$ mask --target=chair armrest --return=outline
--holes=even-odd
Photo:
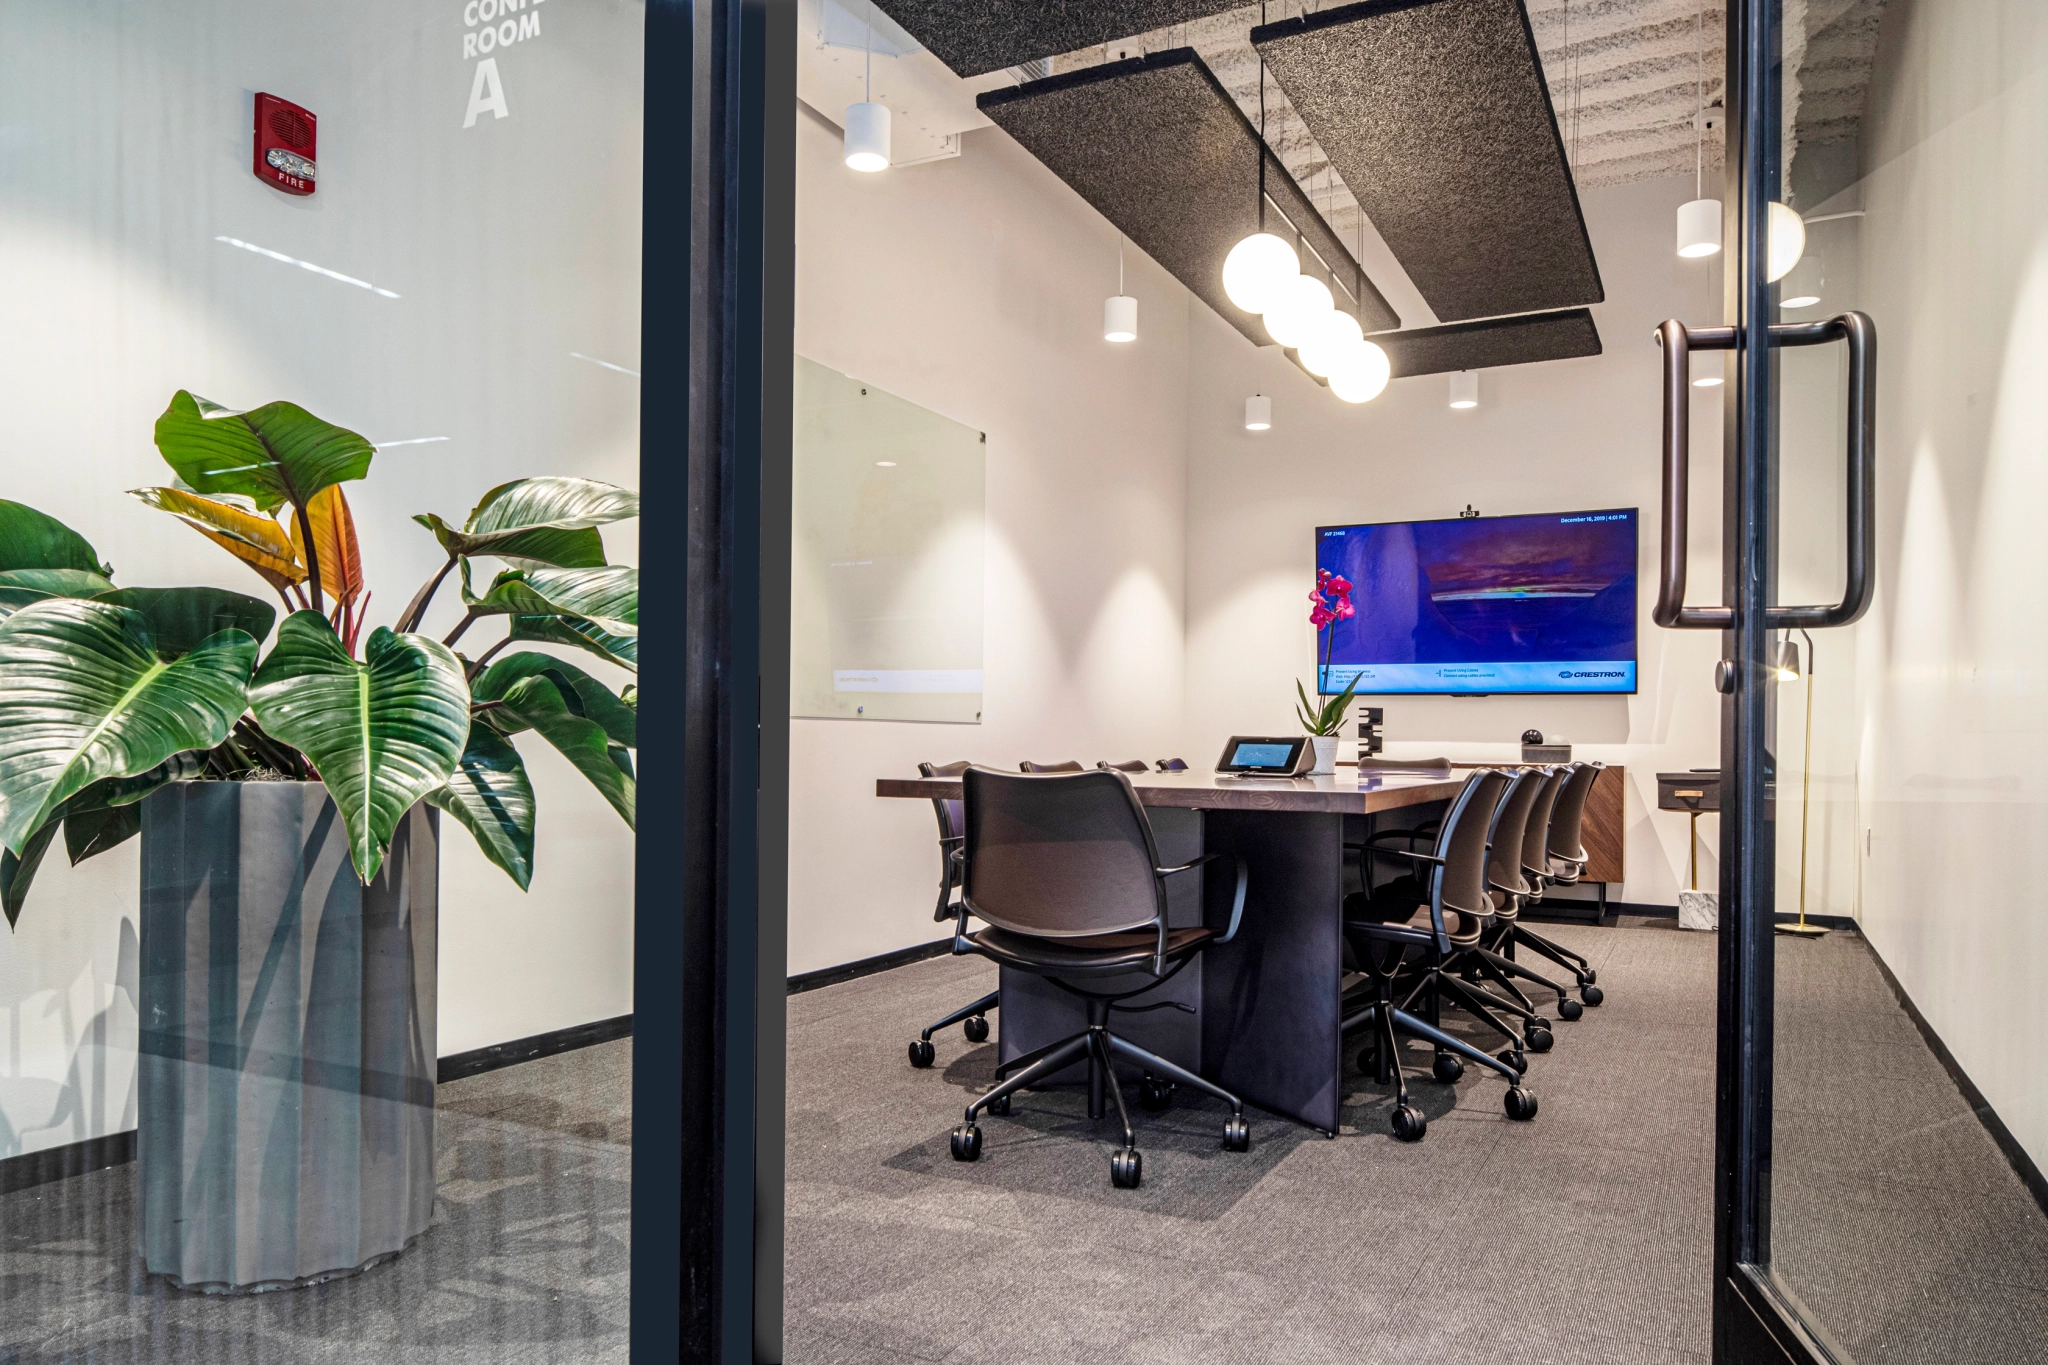
[[[1182,865],[1154,869],[1156,874],[1163,877],[1192,869],[1227,856],[1236,864],[1236,876],[1231,915],[1227,931],[1212,942],[1225,943],[1232,939],[1239,929],[1248,883],[1248,870],[1242,856],[1215,852],[1204,854]]]

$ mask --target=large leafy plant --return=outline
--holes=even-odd
[[[517,641],[569,646],[637,670],[637,570],[607,563],[600,526],[639,515],[637,494],[578,477],[521,479],[489,490],[459,528],[432,513],[418,516],[448,556],[390,626],[365,630],[369,599],[355,524],[342,484],[367,476],[376,450],[365,438],[282,401],[239,413],[179,391],[155,426],[156,443],[175,479],[133,494],[198,531],[254,570],[283,603],[284,619],[262,599],[214,588],[124,588],[82,535],[36,509],[0,500],[0,907],[13,925],[38,866],[60,831],[72,863],[116,846],[140,830],[139,800],[173,780],[322,780],[338,805],[359,877],[374,879],[401,816],[425,799],[468,827],[486,855],[525,889],[533,872],[535,794],[513,738],[530,730],[569,759],[631,826],[635,818],[635,690],[618,693],[560,656],[535,650],[499,655]],[[466,614],[442,641],[417,633],[438,590],[457,569]],[[503,616],[506,635],[473,661],[454,649],[476,622]],[[476,560],[501,565],[478,591]]]

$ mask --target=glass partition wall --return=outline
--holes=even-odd
[[[348,6],[4,0],[0,20],[0,290],[10,302],[0,386],[14,421],[0,470],[0,872],[11,930],[0,935],[0,1358],[623,1360],[628,1328],[637,621],[643,3],[632,0],[379,0]]]
[[[1724,1169],[1737,1180],[1736,1275],[1778,1306],[1786,1357],[1873,1362],[2039,1359],[2048,1315],[2048,1229],[2040,1164],[2048,1155],[2048,1098],[2034,1041],[2044,975],[2035,851],[2041,844],[2039,531],[2043,161],[2038,138],[2048,74],[2048,23],[2027,3],[1878,0],[1828,5],[1736,4],[1730,48],[1748,55],[1732,117],[1755,119],[1747,168],[1770,216],[1760,249],[1743,263],[1740,318],[1772,329],[1768,359],[1739,358],[1742,407],[1767,545],[1757,564],[1774,605],[1843,601],[1860,511],[1852,473],[1858,425],[1871,420],[1870,609],[1839,629],[1772,616],[1756,662],[1768,727],[1763,763],[1738,797],[1763,803],[1746,830],[1751,921],[1732,925],[1723,1021],[1763,1046],[1723,1077],[1746,1075],[1753,1109],[1724,1136]],[[1737,1316],[1723,1318],[1719,1359],[1747,1359]],[[1863,367],[1847,330],[1866,329]]]

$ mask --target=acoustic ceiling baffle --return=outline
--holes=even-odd
[[[1603,301],[1603,288],[1522,0],[1369,0],[1256,27],[1251,42],[1437,318],[1450,321],[1559,309]]]
[[[1212,16],[1240,6],[1244,0],[974,0],[874,0],[878,7],[959,76],[970,77],[1019,65],[1054,54],[1072,52]]]
[[[1233,244],[1258,228],[1258,157],[1267,158],[1268,229],[1301,235],[1303,268],[1329,281],[1339,309],[1355,314],[1367,334],[1399,326],[1398,316],[1236,105],[1192,49],[1182,48],[1058,75],[979,96],[979,108],[1188,288],[1257,345],[1272,344],[1259,317],[1233,306],[1222,288],[1221,268]]]
[[[1499,368],[1510,365],[1600,355],[1603,348],[1589,309],[1576,309],[1415,329],[1382,335],[1373,339],[1387,352],[1394,378]]]

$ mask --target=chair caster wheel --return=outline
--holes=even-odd
[[[1558,1011],[1561,1017],[1568,1021],[1576,1020],[1582,1017],[1584,1013],[1584,1005],[1579,1001],[1568,998],[1562,998],[1558,1004]]]
[[[990,1026],[985,1017],[973,1016],[963,1022],[963,1033],[968,1042],[981,1043],[987,1041],[990,1034]]]
[[[1549,1028],[1538,1026],[1528,1032],[1526,1040],[1528,1049],[1538,1053],[1548,1052],[1554,1046],[1554,1036]]]
[[[1581,995],[1586,1005],[1596,1007],[1600,1005],[1604,998],[1604,993],[1599,986],[1590,984],[1582,988]]]
[[[1248,1151],[1250,1147],[1250,1133],[1248,1124],[1240,1113],[1234,1116],[1225,1124],[1223,1145],[1226,1150],[1239,1153]]]
[[[1140,1107],[1149,1112],[1160,1112],[1169,1108],[1176,1088],[1173,1082],[1160,1080],[1147,1074],[1141,1082],[1139,1097]]]
[[[1406,1143],[1419,1142],[1425,1135],[1427,1127],[1426,1117],[1418,1110],[1408,1105],[1400,1105],[1392,1114],[1392,1131],[1397,1140]]]
[[[1006,1094],[989,1101],[984,1107],[986,1112],[992,1115],[1000,1117],[1010,1115],[1012,1095]]]
[[[1113,1187],[1131,1190],[1140,1186],[1142,1178],[1142,1159],[1140,1153],[1134,1149],[1124,1149],[1111,1154],[1111,1171]]]
[[[1527,1055],[1519,1049],[1509,1048],[1498,1054],[1498,1060],[1513,1068],[1519,1074],[1526,1074],[1528,1067]]]
[[[1455,1084],[1464,1074],[1464,1064],[1460,1058],[1450,1053],[1437,1053],[1432,1065],[1432,1072],[1435,1079],[1442,1084]]]
[[[1514,1086],[1506,1092],[1504,1102],[1505,1113],[1509,1119],[1517,1121],[1528,1121],[1536,1116],[1538,1109],[1538,1101],[1534,1094],[1521,1086]]]
[[[910,1044],[908,1050],[909,1062],[913,1068],[923,1069],[931,1067],[935,1060],[935,1046],[928,1040],[917,1040]]]
[[[982,1133],[977,1124],[963,1123],[955,1128],[950,1135],[950,1146],[953,1159],[960,1162],[974,1162],[980,1157],[982,1146]]]

